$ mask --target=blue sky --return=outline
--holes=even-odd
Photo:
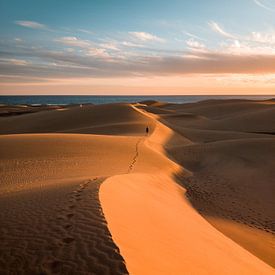
[[[174,0],[168,1],[159,0],[135,1],[102,1],[86,0],[72,1],[34,0],[30,1],[0,0],[0,88],[0,93],[40,93],[62,93],[72,86],[84,93],[110,92],[119,93],[135,93],[140,89],[147,93],[156,93],[161,85],[171,92],[180,93],[203,91],[209,93],[210,89],[236,92],[264,90],[270,93],[274,87],[275,59],[275,0],[187,1]],[[214,84],[209,87],[209,79]],[[203,84],[198,86],[198,80]]]

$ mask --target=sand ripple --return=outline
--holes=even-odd
[[[113,241],[104,218],[98,197],[98,192],[102,179],[95,179],[75,184],[66,185],[55,189],[43,190],[35,192],[19,192],[1,199],[0,204],[1,209],[0,220],[1,225],[0,269],[0,274],[50,274],[54,273],[63,274],[128,274],[126,267],[117,247]]]

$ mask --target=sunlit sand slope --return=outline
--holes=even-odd
[[[133,110],[129,105],[122,105],[98,106],[93,110],[93,106],[77,107],[71,107],[67,110],[57,110],[0,118],[1,132],[8,134],[0,136],[0,205],[1,209],[0,220],[0,236],[1,240],[0,257],[0,274],[7,274],[124,274],[128,273],[124,261],[119,252],[119,248],[114,243],[104,217],[98,197],[99,187],[104,178],[114,175],[127,173],[134,169],[151,172],[156,171],[168,162],[165,157],[161,163],[157,153],[145,148],[142,152],[142,157],[149,162],[136,165],[137,145],[144,142],[145,127],[152,121]],[[83,134],[87,132],[94,132],[94,126],[100,128],[101,135]],[[149,128],[154,128],[152,123]]]
[[[211,108],[202,113],[185,110],[186,106],[152,102],[146,102],[150,105],[113,104],[96,106],[73,106],[59,110],[51,110],[0,118],[0,205],[1,209],[0,220],[0,274],[43,274],[128,274],[227,274],[273,274],[271,257],[274,250],[272,235],[273,204],[272,193],[274,137],[270,135],[240,132],[238,127],[232,132],[230,122],[226,131],[218,127],[211,137],[213,123],[218,121],[211,112]],[[256,104],[258,113],[272,112],[273,105],[261,102]],[[243,118],[246,114],[242,105],[234,114]],[[228,108],[221,119],[229,121],[232,117]],[[254,127],[255,132],[273,128],[267,122],[262,129]],[[144,132],[148,125],[149,135]],[[256,237],[261,242],[257,247]],[[185,135],[185,129],[189,129],[189,134]]]
[[[183,144],[173,148],[167,148],[166,152],[178,163],[194,174],[189,177],[178,177],[183,185],[187,190],[187,196],[197,210],[218,229],[245,248],[271,265],[275,266],[274,256],[275,252],[274,223],[275,217],[274,213],[275,205],[274,199],[275,189],[275,162],[274,113],[275,108],[274,100],[258,101],[231,100],[227,101],[219,101],[214,100],[203,102],[179,105],[175,104],[162,105],[164,109],[169,109],[174,114],[158,114],[158,119],[160,120],[179,134],[189,139],[192,143],[187,146]],[[150,111],[151,106],[143,106],[143,110]]]

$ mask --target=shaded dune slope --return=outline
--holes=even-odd
[[[274,266],[275,229],[274,224],[275,217],[274,213],[275,205],[274,201],[275,187],[275,158],[275,140],[273,136],[265,134],[274,131],[274,115],[275,108],[274,101],[254,101],[233,100],[229,101],[209,101],[197,103],[180,105],[168,105],[164,107],[173,110],[173,115],[162,114],[159,112],[158,119],[179,134],[189,139],[192,143],[187,146],[183,144],[172,148],[167,148],[166,152],[178,163],[192,172],[192,177],[176,177],[187,190],[187,196],[197,210],[218,229],[238,243],[268,263]],[[142,107],[145,111],[150,111],[150,108]],[[217,118],[220,111],[222,118]],[[197,117],[190,122],[192,116]],[[188,112],[188,117],[182,112]]]
[[[272,274],[272,269],[254,256],[220,233],[211,226],[195,212],[186,199],[186,191],[176,183],[173,177],[183,175],[184,179],[192,174],[172,161],[164,168],[155,173],[139,173],[135,171],[128,175],[122,175],[110,177],[104,182],[100,191],[100,198],[106,218],[114,239],[118,245],[125,260],[129,272],[133,274],[182,274],[190,272],[197,274],[222,274],[238,274]],[[154,131],[143,145],[151,148],[162,156],[167,156],[167,152],[180,152],[182,147],[193,147],[193,142],[176,133],[161,123],[157,122]],[[143,113],[153,119],[157,117],[155,113],[153,114]],[[170,158],[174,159],[173,154],[168,154]]]
[[[1,222],[0,237],[1,242],[0,253],[0,274],[7,274],[120,274],[128,274],[127,270],[118,248],[114,243],[112,239],[102,212],[98,196],[98,192],[102,179],[93,179],[77,182],[68,182],[64,185],[53,188],[48,188],[34,192],[15,193],[7,197],[1,198],[0,203],[1,211],[0,218]]]
[[[128,104],[108,104],[104,105],[83,105],[82,108],[78,106],[60,109],[61,110],[48,111],[31,114],[1,118],[0,123],[0,134],[38,133],[53,133],[58,132],[75,133],[121,135],[137,135],[144,134],[144,125],[148,124],[152,127],[154,126],[149,124],[151,121],[137,112],[133,112],[131,106]]]
[[[1,274],[19,273],[24,274],[50,274],[54,273],[65,274],[124,274],[128,273],[118,248],[114,243],[105,221],[98,198],[99,186],[104,178],[113,175],[127,173],[134,159],[136,144],[143,141],[144,131],[149,120],[125,104],[115,106],[102,106],[71,107],[67,110],[57,110],[4,118],[0,119],[1,131],[0,141],[1,161],[0,177],[1,213],[0,217],[1,229],[1,250],[0,265]],[[159,168],[159,156],[144,148],[143,153],[144,158],[150,158],[149,165],[141,165],[141,169],[151,171]],[[87,135],[86,132],[100,132],[105,135]],[[78,127],[73,134],[58,133],[64,131],[70,131]],[[123,124],[119,132],[116,124]],[[90,130],[99,125],[100,130]],[[163,166],[167,162],[163,157]]]
[[[0,260],[3,264],[3,275],[10,267],[15,272],[26,273],[65,273],[72,269],[81,274],[93,273],[101,274],[183,274],[188,272],[198,274],[227,274],[273,274],[273,269],[261,260],[273,264],[266,255],[272,254],[271,224],[268,219],[272,218],[269,187],[272,170],[270,165],[259,165],[260,173],[265,172],[269,175],[263,180],[264,189],[254,187],[260,180],[252,170],[263,160],[254,159],[255,153],[271,159],[274,139],[256,135],[217,129],[214,137],[208,138],[212,130],[207,128],[199,129],[198,124],[212,123],[214,119],[207,113],[193,113],[184,107],[166,103],[148,102],[149,108],[144,105],[115,104],[79,107],[0,118],[1,167],[0,172],[1,218],[3,243]],[[246,223],[251,225],[255,214],[251,209],[260,214],[261,224],[250,229],[266,233],[257,235],[263,244],[261,249],[245,245],[239,240],[245,229],[239,229],[238,224],[246,226],[243,222],[246,216]],[[242,167],[254,179],[252,191],[248,192],[242,205],[235,205],[230,213],[224,211],[225,205],[219,205],[218,200],[226,205],[232,202],[222,195],[223,190],[238,201],[245,198],[237,193],[247,191],[245,186],[239,189],[238,180],[245,180]],[[244,206],[246,210],[237,220],[237,237],[233,238],[228,229],[232,227],[233,216]],[[259,203],[253,204],[256,198],[251,195],[254,191],[267,201],[262,210]],[[207,174],[216,178],[206,191],[202,185]],[[223,175],[228,176],[226,184],[222,188],[217,187]],[[236,182],[231,181],[230,169],[236,170]],[[203,199],[196,202],[196,194],[202,192]],[[256,241],[248,231],[249,244]],[[209,206],[210,199],[220,212],[213,212],[215,207]],[[144,131],[148,125],[151,134],[146,137]],[[207,218],[217,229],[211,226],[201,215]],[[176,183],[180,179],[185,189]],[[189,135],[184,135],[185,129],[190,131]],[[176,131],[173,127],[179,127],[182,131]],[[204,132],[204,137],[200,137],[200,131]],[[187,128],[184,120],[189,120]],[[236,137],[228,140],[229,135]],[[228,160],[232,167],[227,167]],[[208,146],[204,147],[206,139]],[[201,211],[195,211],[193,206]]]

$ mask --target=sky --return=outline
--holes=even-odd
[[[229,95],[246,94],[275,95],[275,0],[198,0],[194,1],[176,0],[141,0],[137,1],[125,0],[46,0],[0,0],[0,95],[63,94],[76,94],[118,95],[133,94],[138,95],[149,94],[160,95],[225,94]]]

